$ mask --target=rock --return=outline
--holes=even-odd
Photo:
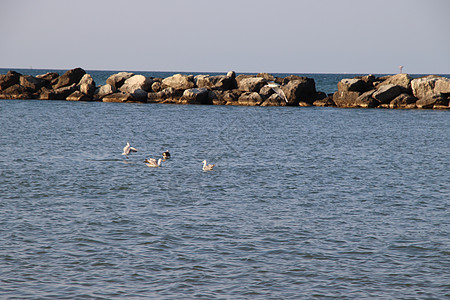
[[[116,90],[118,90],[124,83],[127,79],[135,75],[134,73],[126,72],[120,72],[110,76],[106,81],[106,83],[110,85]]]
[[[434,92],[437,93],[446,94],[450,94],[450,80],[449,78],[441,77],[436,80],[435,85]]]
[[[263,100],[261,96],[256,92],[243,92],[238,99],[238,103],[239,105],[250,106],[257,106],[262,104],[263,102]]]
[[[333,100],[337,106],[338,107],[345,108],[358,107],[356,104],[356,100],[361,94],[360,92],[352,91],[338,91],[333,94]]]
[[[154,92],[158,92],[162,90],[162,83],[158,81],[155,81],[152,85],[151,90]]]
[[[439,77],[434,75],[430,75],[425,77],[415,79],[411,81],[411,86],[413,93],[413,95],[417,98],[424,98],[428,96],[431,96],[435,94],[434,90],[436,81],[438,81]]]
[[[214,105],[226,105],[227,101],[226,102],[223,98],[223,94],[226,92],[222,90],[209,90],[208,93],[208,97],[210,102]]]
[[[80,91],[75,91],[66,98],[66,100],[71,101],[89,101],[93,99]]]
[[[137,90],[143,90],[147,92],[151,91],[153,82],[152,78],[143,76],[144,75],[135,75],[125,80],[123,84],[119,89],[120,91],[124,92],[133,93]]]
[[[232,79],[236,79],[236,73],[233,71],[229,71],[226,76],[232,78]]]
[[[170,87],[169,87],[157,92],[149,92],[147,95],[147,102],[154,103],[159,103],[157,102],[166,103],[178,103],[180,100],[182,96],[183,92],[182,90],[178,90],[174,88]]]
[[[399,86],[401,87],[403,92],[406,92],[411,91],[411,83],[412,79],[408,74],[402,73],[403,74],[398,74],[391,76],[390,76],[384,81],[379,84],[378,84],[377,88],[379,88],[384,85],[390,85]]]
[[[264,86],[260,89],[259,93],[262,97],[263,99],[267,99],[272,95],[275,93],[273,89],[272,88],[272,87],[266,85]]]
[[[27,88],[19,84],[15,84],[11,86],[0,92],[0,99],[34,99],[35,97],[31,91]]]
[[[401,94],[402,90],[403,89],[399,86],[391,84],[385,84],[387,85],[383,85],[376,90],[372,95],[373,98],[377,100],[381,103],[383,104],[388,103]]]
[[[93,98],[96,91],[96,87],[95,82],[91,76],[90,74],[85,74],[81,79],[78,85],[79,85],[80,91],[81,92],[86,95],[90,98]]]
[[[367,108],[374,108],[380,105],[380,101],[375,99],[374,98],[373,96],[376,91],[377,90],[371,90],[364,93],[357,97],[355,101],[355,105],[356,107]]]
[[[68,71],[59,77],[56,83],[53,87],[55,90],[60,88],[63,87],[71,86],[73,84],[78,84],[81,79],[86,73],[83,69],[79,68],[75,68]]]
[[[260,77],[266,79],[268,81],[275,81],[275,77],[273,75],[266,73],[259,73],[256,76],[256,77]]]
[[[335,107],[336,105],[334,101],[333,102],[333,97],[328,96],[322,99],[315,100],[313,103],[314,106],[325,107]]]
[[[235,89],[237,86],[236,80],[231,77],[221,75],[217,76],[201,75],[195,76],[195,80],[197,87],[202,88],[206,87],[209,88],[213,88],[227,90]]]
[[[94,94],[94,100],[100,100],[105,96],[109,95],[117,91],[109,84],[106,84],[102,86],[99,86],[96,90]]]
[[[443,108],[448,108],[449,102],[449,100],[441,94],[433,94],[435,95],[430,95],[422,98],[416,101],[416,104],[417,108],[422,109]]]
[[[416,104],[417,98],[416,98],[411,95],[406,93],[402,93],[394,99],[389,103],[389,108],[393,108],[408,109],[416,108]]]
[[[19,83],[20,81],[20,85],[32,91],[32,92],[36,92],[40,89],[45,85],[46,85],[47,81],[28,75],[21,75],[20,78]]]
[[[57,89],[43,89],[40,95],[39,94],[39,99],[44,100],[64,100],[71,94],[77,90],[77,86],[74,82],[73,84],[69,86],[65,86]]]
[[[299,105],[301,101],[305,105],[311,105],[314,101],[316,96],[316,92],[314,79],[304,77],[298,80],[290,80],[286,85],[282,85],[281,88],[285,94],[288,101],[288,105]]]
[[[4,90],[16,84],[19,84],[21,74],[17,72],[13,71],[8,71],[7,74],[3,75],[0,75],[0,91],[3,90]]]
[[[175,74],[175,75],[166,78],[162,80],[163,87],[171,87],[175,89],[185,90],[190,89],[195,87],[194,78],[194,76],[190,75]]]
[[[59,74],[55,72],[49,72],[45,74],[38,75],[35,77],[44,80],[47,82],[46,85],[51,84],[55,84],[57,80],[56,80],[59,76]]]
[[[237,80],[238,89],[245,92],[259,92],[259,91],[263,86],[267,84],[267,80],[263,78],[259,77],[250,77],[248,78],[243,78],[239,80]]]
[[[361,79],[357,79],[356,78],[352,79],[343,79],[339,82],[338,83],[338,91],[354,91],[362,93],[367,91],[368,88],[366,83]]]
[[[278,94],[274,93],[265,100],[260,106],[286,106],[287,104],[284,99],[279,96]]]
[[[134,101],[133,97],[128,93],[117,92],[103,97],[102,101],[105,102],[130,102]]]
[[[183,92],[182,99],[181,99],[183,103],[188,104],[212,104],[209,100],[209,94],[208,89],[204,88],[191,88],[193,89],[188,89]]]

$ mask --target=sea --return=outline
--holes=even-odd
[[[450,299],[450,110],[351,109],[312,107],[254,107],[22,100],[0,100],[0,299]],[[331,93],[341,78],[351,78],[349,74],[311,74],[318,90]],[[143,162],[147,157],[159,158],[166,149],[172,154],[159,168],[150,168]],[[100,85],[114,71],[88,71]],[[139,151],[126,156],[120,155],[127,141]],[[202,160],[215,165],[212,171],[202,171]],[[168,75],[149,72],[142,75],[164,77]]]

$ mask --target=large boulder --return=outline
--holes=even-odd
[[[275,93],[271,95],[259,106],[286,106],[287,104],[283,98],[279,95]]]
[[[147,102],[152,103],[159,103],[157,102],[166,103],[178,103],[183,94],[183,91],[170,87],[169,87],[157,92],[149,92],[147,95]]]
[[[69,86],[65,86],[57,89],[49,89],[43,88],[42,91],[39,96],[39,99],[44,100],[65,100],[67,97],[78,89],[77,85],[74,82],[73,84]]]
[[[153,82],[152,78],[143,76],[144,75],[135,75],[125,80],[123,84],[119,89],[120,91],[125,92],[134,93],[137,89],[143,90],[147,92],[151,91],[152,86]]]
[[[0,75],[0,91],[3,90],[4,90],[16,84],[19,84],[21,74],[17,72],[13,71],[8,71],[7,74],[3,75]]]
[[[66,100],[71,101],[88,101],[92,100],[92,98],[85,94],[80,91],[75,91],[66,98]]]
[[[374,95],[376,91],[375,90],[371,90],[362,94],[356,98],[355,103],[354,102],[355,107],[368,108],[374,108],[380,105],[380,101],[374,98],[373,95]]]
[[[440,108],[438,109],[444,108],[448,108],[449,104],[449,101],[447,97],[445,97],[441,94],[433,94],[423,97],[416,101],[416,104],[417,108],[421,109],[425,109]]]
[[[401,94],[402,90],[403,89],[399,86],[391,84],[387,84],[378,88],[372,95],[373,98],[377,100],[381,103],[384,104],[384,103],[388,103]]]
[[[54,89],[58,89],[62,87],[65,87],[70,86],[73,84],[78,84],[81,79],[86,73],[82,68],[76,68],[68,71],[59,77],[57,81],[53,87]]]
[[[104,97],[102,99],[103,102],[132,102],[135,100],[132,95],[131,95],[128,93],[117,92],[112,94],[111,94]]]
[[[195,86],[194,80],[194,76],[190,75],[175,74],[175,75],[166,78],[162,80],[162,83],[164,88],[169,87],[176,89],[184,90],[194,88]]]
[[[430,75],[425,77],[415,79],[411,81],[411,86],[413,93],[413,95],[417,98],[423,98],[429,96],[431,96],[435,94],[434,87],[435,89],[435,84],[438,80],[440,77],[434,75]]]
[[[52,85],[56,84],[57,79],[59,76],[59,74],[55,72],[46,72],[48,73],[37,75],[36,74],[36,78],[44,80],[47,82],[46,85],[50,84]]]
[[[209,100],[209,93],[208,89],[204,88],[191,88],[193,89],[188,89],[183,92],[182,99],[182,103],[189,104],[212,104]]]
[[[367,85],[365,81],[361,79],[354,78],[352,79],[343,79],[339,82],[338,83],[338,91],[354,91],[362,93],[366,91],[367,91]]]
[[[441,77],[437,79],[435,83],[435,87],[434,89],[435,93],[448,94],[450,94],[450,80],[449,78]]]
[[[416,104],[415,104],[417,100],[418,99],[411,95],[406,93],[402,93],[394,99],[389,103],[389,108],[409,109],[416,108]]]
[[[104,97],[113,93],[116,92],[116,89],[109,84],[104,84],[106,85],[99,86],[96,90],[93,98],[96,100],[100,100]]]
[[[222,75],[215,76],[203,75],[197,75],[196,77],[195,75],[195,80],[197,87],[202,88],[211,88],[227,90],[235,89],[237,87],[237,83],[235,79],[231,77]]]
[[[410,75],[403,73],[399,74],[398,74],[391,76],[390,76],[385,80],[379,84],[378,84],[377,88],[378,88],[384,85],[392,85],[399,86],[401,87],[403,91],[411,91],[411,83],[412,79]]]
[[[352,91],[338,91],[333,94],[333,100],[337,107],[345,108],[358,107],[356,104],[356,100],[361,94],[360,92]]]
[[[238,99],[238,103],[239,105],[250,106],[258,106],[262,104],[263,102],[263,100],[261,96],[256,92],[243,92]]]
[[[35,98],[34,94],[27,88],[19,84],[15,84],[15,85],[10,86],[4,90],[0,91],[0,99],[31,99]]]
[[[96,91],[96,87],[95,82],[90,74],[85,74],[81,79],[78,85],[79,85],[80,91],[81,92],[91,98],[93,98]]]
[[[312,105],[316,97],[316,92],[314,79],[304,77],[304,78],[293,80],[291,80],[286,84],[281,87],[288,101],[288,105],[298,105],[302,102],[304,106],[308,105]]]
[[[240,77],[239,75],[237,81],[238,89],[244,92],[259,92],[262,87],[267,84],[267,80],[261,77],[257,77],[239,78]]]
[[[110,85],[116,90],[118,90],[124,83],[127,79],[135,75],[134,73],[126,72],[120,72],[110,76],[106,81],[106,83]]]
[[[38,78],[28,75],[21,75],[19,81],[21,86],[25,87],[34,92],[38,91],[41,88],[45,85],[46,85],[47,81],[42,79]]]

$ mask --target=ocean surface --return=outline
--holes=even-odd
[[[245,107],[22,100],[0,100],[0,299],[347,299],[450,299],[450,112],[429,110],[350,109],[307,107]],[[143,161],[148,157],[159,157],[167,148],[173,156],[158,168],[148,168]],[[120,154],[127,141],[139,150],[127,159]],[[213,171],[202,172],[203,159],[217,165]]]

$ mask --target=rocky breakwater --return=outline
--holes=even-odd
[[[266,73],[262,73],[255,75],[242,75],[236,76],[235,72],[230,72],[226,75],[211,76],[207,75],[186,75],[178,74],[165,78],[159,78],[147,77],[128,72],[121,72],[111,75],[106,81],[105,85],[97,86],[92,77],[79,67],[66,72],[61,76],[57,73],[48,73],[34,77],[10,71],[5,75],[0,75],[0,99],[30,99],[53,100],[124,102],[162,103],[187,104],[242,105],[253,106],[312,106],[315,101],[326,99],[326,94],[316,91],[314,79],[292,75],[284,78],[278,78]],[[286,96],[288,102],[267,85],[271,81],[277,82]]]
[[[338,84],[338,91],[333,94],[332,100],[337,107],[382,108],[401,108],[438,109],[449,109],[450,89],[450,79],[433,75],[412,79],[410,75],[406,74],[391,75],[393,76],[377,77],[370,75],[348,79],[342,79]]]

